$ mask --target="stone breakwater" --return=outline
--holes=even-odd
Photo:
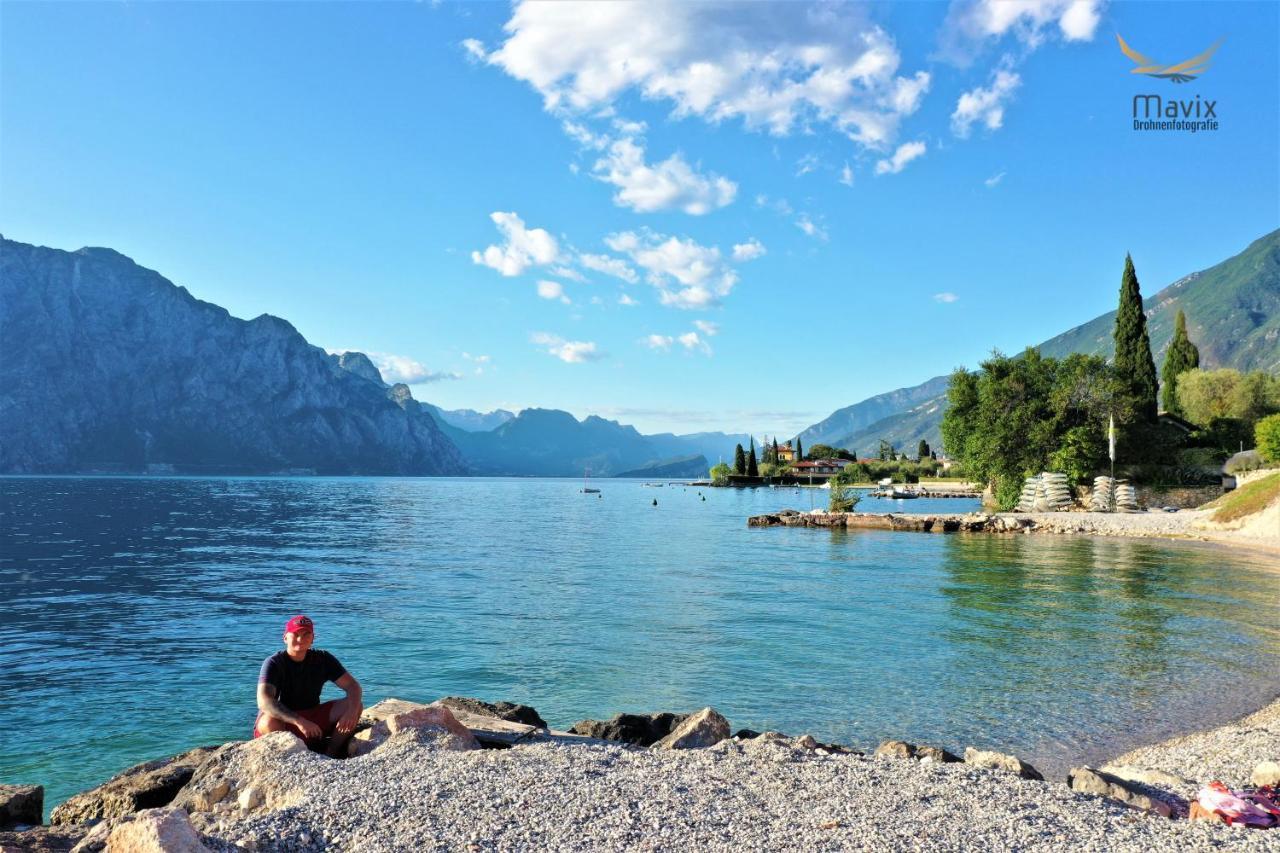
[[[748,517],[748,527],[788,526],[857,529],[876,529],[928,533],[980,533],[1077,534],[1147,538],[1164,538],[1214,541],[1274,549],[1280,547],[1280,521],[1273,525],[1274,531],[1262,536],[1257,530],[1237,529],[1210,521],[1210,511],[1115,513],[1072,512],[933,514],[890,514],[813,511],[805,512],[785,508],[777,512]]]
[[[1276,850],[1280,830],[1254,831],[1185,818],[1188,798],[1210,778],[1234,784],[1280,782],[1280,702],[1234,725],[1137,750],[1102,768],[1075,767],[1067,780],[1045,781],[1036,769],[1015,756],[969,747],[961,756],[937,747],[889,740],[869,755],[811,738],[742,730],[731,736],[729,722],[710,707],[690,714],[620,714],[607,721],[584,720],[572,728],[596,735],[551,731],[528,706],[452,699],[426,705],[389,699],[367,710],[347,761],[310,753],[287,732],[200,750],[131,769],[55,809],[52,826],[0,832],[0,850],[149,851],[654,850],[909,850]]]

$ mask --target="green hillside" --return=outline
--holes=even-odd
[[[1157,369],[1171,339],[1177,310],[1186,311],[1189,335],[1201,352],[1201,367],[1280,371],[1280,229],[1254,241],[1243,252],[1210,268],[1186,276],[1143,300]],[[941,446],[940,426],[946,403],[945,391],[843,436],[833,443],[864,455],[874,452],[883,438],[901,449],[913,448],[922,437],[934,447]],[[1075,352],[1112,357],[1114,310],[1039,344],[1041,354],[1060,358]],[[909,400],[912,391],[946,378],[940,377],[916,387],[890,393]]]

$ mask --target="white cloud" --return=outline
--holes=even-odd
[[[987,88],[977,87],[961,95],[951,118],[951,128],[954,134],[962,138],[967,137],[974,123],[980,122],[989,130],[996,130],[1002,126],[1004,109],[1005,104],[1019,86],[1021,81],[1017,73],[1001,68],[994,73],[991,85]]]
[[[483,253],[473,251],[471,256],[474,263],[492,268],[504,276],[518,276],[532,266],[552,264],[559,256],[558,242],[548,232],[540,228],[528,229],[518,215],[513,212],[493,212],[490,217],[504,238],[502,245],[489,245]]]
[[[448,380],[454,380],[462,378],[459,373],[448,371],[432,371],[419,362],[407,356],[371,351],[365,353],[378,369],[384,381],[388,384],[402,383],[411,385],[416,384],[428,384]]]
[[[487,53],[483,45],[479,40],[472,38],[467,38],[461,43],[467,54],[468,60],[474,62],[485,61],[487,57]]]
[[[807,214],[800,214],[795,221],[796,226],[808,236],[825,242],[830,238],[825,228],[813,222]]]
[[[607,154],[594,164],[593,176],[618,188],[614,196],[615,204],[643,213],[674,209],[693,215],[701,215],[732,203],[738,187],[733,181],[712,173],[704,175],[697,172],[677,153],[662,162],[651,165],[645,162],[645,149],[633,139],[624,138],[611,143]]]
[[[567,135],[583,147],[598,150],[604,149],[609,143],[609,136],[601,134],[596,134],[584,125],[566,119],[562,124],[562,128]]]
[[[571,304],[570,300],[565,294],[562,286],[559,282],[548,280],[541,280],[537,282],[537,293],[540,298],[551,300],[558,300],[565,304]]]
[[[839,183],[849,187],[854,186],[854,175],[852,170],[847,161],[843,166],[840,174]]]
[[[999,184],[1005,176],[1006,172],[1002,171],[984,180],[984,184],[989,188],[993,188]]]
[[[719,324],[707,321],[699,320],[695,320],[694,325],[698,330],[709,337],[718,334],[719,328]]]
[[[797,168],[796,177],[800,177],[816,170],[820,163],[819,159],[816,154],[810,153],[803,156],[797,163]]]
[[[578,282],[585,282],[585,278],[581,272],[568,266],[561,265],[550,268],[549,272],[556,276]]]
[[[627,293],[622,293],[618,299],[618,304],[623,306],[630,307],[638,306],[639,302],[631,297]]]
[[[940,303],[953,303],[958,301],[959,297],[957,294],[950,292],[942,292],[934,294],[933,299]]]
[[[955,4],[949,16],[951,23],[957,25],[970,37],[1001,37],[1011,32],[1021,41],[1033,47],[1038,46],[1055,24],[1063,37],[1068,41],[1091,40],[1099,22],[1103,0],[980,0],[976,2]]]
[[[699,335],[696,331],[691,331],[678,336],[679,343],[687,350],[698,350],[709,356],[712,354],[711,346],[704,340]]]
[[[746,242],[734,245],[732,251],[733,260],[737,262],[743,262],[753,260],[766,254],[766,250],[763,244],[753,237]]]
[[[915,111],[920,100],[907,89],[925,90],[928,75],[897,76],[901,60],[893,39],[860,9],[846,6],[745,3],[690,3],[679,0],[644,0],[640,2],[578,3],[518,2],[505,26],[507,40],[484,59],[540,91],[547,109],[563,114],[612,111],[614,102],[631,89],[647,99],[671,102],[674,116],[697,115],[712,123],[734,119],[781,136],[815,122],[825,123],[864,145],[882,147],[890,142],[902,115]]]
[[[649,334],[646,338],[642,339],[642,343],[650,349],[668,351],[674,342],[674,337],[655,334]]]
[[[464,351],[462,355],[464,359],[481,364],[488,364],[491,360],[491,356],[484,354],[473,355]]]
[[[642,121],[631,121],[620,118],[614,118],[612,122],[613,127],[620,133],[626,136],[637,136],[644,133],[647,129],[647,124]]]
[[[918,140],[900,145],[890,159],[883,159],[877,162],[875,169],[877,175],[889,173],[894,174],[900,173],[909,162],[925,154],[927,149],[926,143]]]
[[[577,260],[586,268],[618,278],[629,283],[634,283],[639,280],[637,273],[624,260],[601,254],[580,253]]]
[[[531,334],[530,339],[532,343],[544,347],[546,352],[567,363],[582,363],[599,360],[606,355],[597,349],[597,345],[593,342],[577,341],[568,341],[558,336],[546,333],[539,332]]]
[[[669,237],[644,229],[639,232],[622,232],[606,237],[605,242],[612,250],[626,254],[645,271],[647,280],[656,287],[662,304],[687,309],[706,308],[716,304],[731,291],[738,279],[736,272],[724,262],[718,248],[703,246],[688,238]]]

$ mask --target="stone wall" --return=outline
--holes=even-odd
[[[1167,487],[1135,486],[1139,506],[1146,508],[1157,508],[1167,506],[1189,509],[1198,507],[1222,495],[1224,490],[1221,485],[1206,486]]]
[[[1264,478],[1273,474],[1277,473],[1280,469],[1272,468],[1266,468],[1250,471],[1243,471],[1235,473],[1236,487],[1238,488],[1249,482]]]

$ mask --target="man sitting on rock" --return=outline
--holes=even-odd
[[[259,710],[254,729],[255,738],[271,732],[288,731],[300,737],[313,752],[326,751],[331,758],[343,755],[363,711],[361,686],[331,653],[312,648],[315,634],[312,620],[303,614],[288,619],[283,634],[285,649],[274,653],[263,662],[257,687],[257,705]],[[321,692],[325,681],[332,681],[347,694],[344,698],[320,703]],[[327,751],[323,742],[328,739]]]

